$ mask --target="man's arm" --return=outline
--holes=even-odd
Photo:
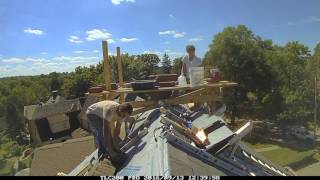
[[[110,154],[110,156],[112,156],[111,154],[113,154],[112,144],[112,140],[111,129],[112,123],[111,123],[106,120],[103,121],[104,127],[103,126],[104,134],[104,138],[106,147]]]
[[[117,121],[116,124],[115,130],[114,131],[113,138],[117,139],[118,138],[119,138],[121,127],[121,123]]]
[[[180,72],[182,72],[184,76],[186,76],[186,72],[187,74],[186,69],[186,65],[183,61],[182,66],[182,71]]]

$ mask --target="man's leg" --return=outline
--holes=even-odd
[[[95,138],[95,142],[98,147],[98,157],[106,153],[106,149],[105,142],[103,134],[103,120],[99,117],[95,115],[91,114],[88,114],[87,116],[89,121],[90,127],[93,133]]]

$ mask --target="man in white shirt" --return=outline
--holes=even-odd
[[[189,77],[189,69],[192,67],[196,67],[202,64],[202,62],[201,58],[197,57],[195,54],[195,46],[193,45],[187,45],[186,48],[186,53],[187,51],[188,55],[184,56],[182,60],[183,64],[182,65],[182,72],[188,79]]]

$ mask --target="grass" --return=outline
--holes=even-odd
[[[18,158],[19,157],[12,157],[14,158],[5,159],[1,160],[0,163],[0,175],[5,176],[9,176],[14,174],[13,166],[15,162]]]
[[[245,137],[243,142],[245,142],[245,144],[252,148],[257,149],[265,148],[274,146],[275,145],[279,145],[279,144],[269,140],[257,137],[252,135],[253,136],[249,136]]]
[[[18,157],[11,157],[13,158],[4,159],[0,160],[0,176],[7,176],[14,175],[14,173],[15,173],[13,169],[14,163],[20,158]],[[20,161],[19,162],[19,169],[17,170],[21,170],[30,167],[31,163],[31,158],[29,157],[24,159]]]
[[[298,151],[287,148],[281,147],[280,148],[273,150],[269,151],[261,152],[262,155],[274,162],[282,166],[289,166],[305,159],[306,158],[311,156],[315,154],[315,152],[314,150],[302,151]]]
[[[260,152],[260,154],[277,164],[281,165],[282,166],[289,166],[295,170],[300,169],[307,166],[320,160],[320,155],[318,152],[317,154],[317,148],[313,147],[314,148],[308,147],[304,143],[293,142],[289,143],[290,144],[294,143],[299,144],[300,148],[295,147],[295,148],[289,146],[288,147],[288,143],[283,143],[275,142],[271,140],[265,139],[261,137],[253,136],[246,137],[244,141],[246,145],[247,145],[252,148],[257,149],[265,148],[274,146],[275,144],[279,148],[268,151]],[[320,149],[320,148],[318,148],[319,151]]]
[[[28,148],[29,146],[24,145],[20,145],[15,141],[10,138],[4,133],[0,133],[0,175],[14,175],[14,171],[13,167],[15,163],[19,158],[22,153],[23,150]],[[30,158],[25,158],[19,162],[19,169],[21,169],[29,167],[31,163],[30,164],[31,160]]]
[[[31,161],[32,161],[31,157],[26,158],[24,159],[19,161],[19,170],[21,170],[27,168],[31,166]]]
[[[273,144],[259,143],[252,144],[247,142],[244,142],[245,144],[254,149],[258,149],[271,147],[275,145]]]

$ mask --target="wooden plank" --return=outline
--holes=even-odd
[[[158,107],[158,105],[154,105],[152,106],[141,108],[135,108],[133,111],[132,115],[134,115],[145,112],[146,111],[153,109]]]
[[[117,53],[116,51],[117,55],[117,59],[118,73],[119,83],[120,87],[123,87],[123,71],[122,64],[121,60],[120,47],[117,47],[116,49]],[[120,96],[120,103],[123,103],[125,101],[124,97],[124,93],[121,93]]]
[[[129,102],[133,107],[134,108],[138,108],[150,106],[156,105],[159,103],[156,101],[133,101]]]
[[[215,109],[215,99],[211,99],[213,100],[209,100],[206,102],[207,104],[208,111],[211,116],[211,113],[213,113]],[[218,96],[216,93],[217,89],[207,89],[206,91],[207,95],[214,97]]]
[[[194,87],[192,87],[189,85],[183,86],[165,87],[160,88],[156,89],[144,90],[134,90],[131,88],[120,88],[116,90],[112,90],[109,92],[118,93],[154,93],[167,91],[178,90],[194,90],[202,88],[215,88],[224,87],[235,86],[238,84],[236,83],[217,83],[215,84],[206,84]],[[105,91],[101,93],[106,93]]]
[[[172,105],[182,104],[186,104],[191,102],[196,103],[201,103],[211,101],[217,100],[221,100],[222,99],[221,97],[217,97],[205,95],[201,95],[203,96],[200,96],[196,98],[191,97],[186,99],[182,99],[178,100],[172,99],[165,100],[164,102]]]
[[[102,41],[103,56],[104,62],[104,77],[106,85],[106,89],[107,91],[111,90],[111,71],[109,62],[108,51],[108,45],[107,41]]]
[[[174,98],[166,100],[164,101],[171,104],[177,102],[183,102],[185,100],[189,101],[187,100],[190,99],[196,99],[198,95],[199,97],[201,94],[201,93],[205,92],[206,89],[205,88],[201,88],[201,89],[196,90],[186,94],[184,94]]]
[[[180,87],[177,86],[173,87],[166,87],[155,89],[139,90],[134,90],[131,88],[119,88],[118,90],[114,90],[110,92],[121,93],[154,93],[167,91],[178,90],[185,90],[190,88],[189,86],[185,87]]]

